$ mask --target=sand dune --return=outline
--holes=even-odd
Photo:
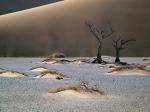
[[[21,73],[14,71],[5,71],[0,73],[0,77],[23,77],[25,76]]]
[[[149,50],[150,46],[149,42],[150,42],[149,38],[150,34],[149,35],[150,23],[149,24],[150,17],[149,13],[150,9],[149,4],[149,0],[103,0],[66,0],[64,1],[40,7],[1,16],[0,17],[0,39],[1,37],[0,46],[0,56],[35,56],[48,55],[54,52],[64,52],[68,56],[95,56],[96,54],[95,44],[95,40],[89,32],[87,28],[84,23],[88,20],[95,24],[99,27],[103,26],[104,21],[107,17],[110,22],[111,22],[114,29],[119,32],[123,32],[124,38],[134,38],[138,41],[130,47],[127,52],[122,53],[129,56],[150,56]],[[113,54],[113,52],[110,41],[105,41],[106,43],[103,53],[107,55]]]

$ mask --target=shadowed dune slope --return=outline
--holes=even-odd
[[[40,56],[47,55],[53,52],[63,52],[69,56],[96,56],[96,51],[95,40],[89,32],[88,28],[85,25],[85,21],[90,21],[97,25],[98,27],[102,26],[103,22],[106,18],[112,23],[112,27],[118,32],[123,32],[124,38],[133,38],[137,40],[137,42],[130,45],[129,49],[121,53],[125,56],[150,56],[150,52],[148,52],[150,47],[150,30],[149,32],[150,26],[150,13],[149,15],[150,9],[150,0],[66,0],[64,1],[40,7],[18,12],[6,15],[0,16],[0,56]],[[102,52],[106,55],[113,55],[113,49],[111,46],[111,42],[108,38],[108,41],[105,41],[105,46]]]

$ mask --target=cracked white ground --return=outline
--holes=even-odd
[[[6,72],[1,76],[0,74],[0,112],[150,112],[150,74],[142,74],[145,72],[133,73],[128,72],[127,71],[128,75],[119,75],[119,72],[117,75],[109,74],[108,73],[111,69],[107,66],[103,66],[95,64],[81,63],[69,63],[63,64],[43,63],[41,58],[0,58],[0,73],[6,70],[10,72]],[[53,95],[49,93],[49,89],[62,86],[76,84],[80,83],[82,81],[87,82],[90,87],[95,87],[105,94],[101,95],[87,97],[86,95],[80,93],[76,93],[76,91],[69,90],[58,93]],[[34,67],[43,67],[49,70],[54,70],[69,77],[59,80],[54,78],[35,78],[35,76],[39,75],[41,71],[46,69],[40,68],[35,72],[30,69]],[[147,65],[148,70],[150,67],[150,57],[146,61],[142,60],[145,58],[122,58],[122,60],[131,63],[142,64]],[[112,61],[114,59],[110,57],[104,57],[104,59],[108,61]],[[9,71],[15,71],[18,73],[11,72]]]

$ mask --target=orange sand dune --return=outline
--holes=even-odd
[[[88,20],[91,21],[99,27],[102,25],[103,21],[107,18],[111,22],[114,29],[119,32],[123,32],[125,38],[133,38],[137,39],[136,44],[133,44],[128,51],[123,54],[130,56],[150,56],[150,52],[148,52],[150,47],[149,40],[150,35],[149,31],[150,27],[150,22],[149,24],[150,17],[150,13],[149,0],[66,0],[64,1],[40,7],[18,12],[1,16],[0,17],[0,39],[1,37],[0,46],[0,56],[36,56],[47,55],[53,52],[63,52],[69,56],[95,56],[96,52],[95,47],[95,40],[89,32],[87,28],[84,23]],[[105,41],[106,43],[104,49],[104,54],[108,55],[113,53],[110,41]]]

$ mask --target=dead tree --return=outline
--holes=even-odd
[[[121,37],[116,40],[113,40],[113,43],[112,44],[115,49],[116,53],[116,57],[115,61],[116,63],[120,63],[120,51],[121,51],[126,49],[129,42],[133,42],[137,40],[132,39],[126,40],[121,39]]]
[[[93,36],[96,38],[98,48],[97,46],[97,58],[91,63],[96,63],[100,64],[106,62],[102,60],[102,49],[104,40],[110,37],[114,32],[112,29],[111,25],[109,23],[109,27],[110,33],[107,33],[104,29],[100,29],[96,27],[94,27],[96,26],[88,22],[86,22],[86,24]]]

